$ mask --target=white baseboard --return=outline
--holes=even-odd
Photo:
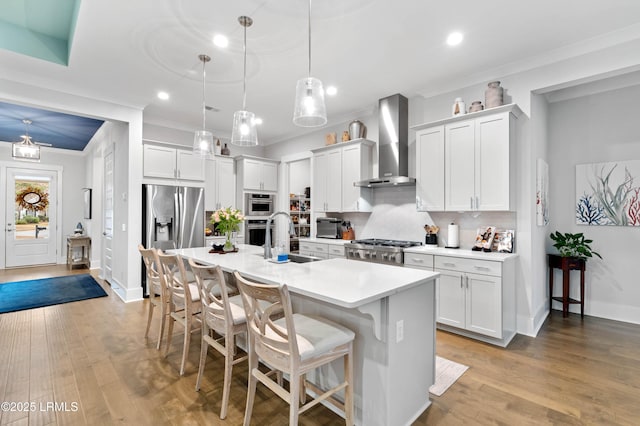
[[[137,301],[143,300],[142,287],[138,287],[133,289],[126,288],[113,277],[110,283],[111,287],[114,292],[123,302],[127,303]]]
[[[517,333],[531,337],[536,337],[539,331],[550,312],[548,308],[548,299],[546,302],[539,306],[534,317],[524,316],[518,315],[517,320]]]

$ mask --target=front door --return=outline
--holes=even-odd
[[[103,241],[102,278],[110,284],[112,280],[113,253],[112,251],[114,208],[114,146],[110,145],[107,149],[104,155],[104,171],[103,182],[104,186],[103,197]]]
[[[5,203],[6,207],[5,256],[6,267],[30,266],[56,263],[57,256],[56,249],[56,237],[57,233],[56,216],[57,183],[58,175],[57,171],[50,170],[26,169],[7,167],[6,172],[7,191]]]

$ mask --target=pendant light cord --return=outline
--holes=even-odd
[[[206,59],[202,58],[203,66],[203,73],[202,94],[202,119],[203,121],[202,130],[206,130],[206,111],[205,92],[206,70]]]
[[[311,0],[309,0],[308,15],[308,77],[311,77]]]
[[[243,99],[242,110],[246,112],[246,39],[247,25],[243,25],[244,31],[244,38],[243,49],[244,55],[243,66],[244,70],[243,75]]]

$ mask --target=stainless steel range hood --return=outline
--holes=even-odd
[[[408,99],[400,94],[396,94],[379,100],[379,120],[378,161],[379,177],[354,183],[355,186],[366,187],[383,187],[415,185],[415,178],[408,177]]]

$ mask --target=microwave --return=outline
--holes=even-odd
[[[338,239],[342,239],[341,219],[333,218],[316,218],[316,238]]]
[[[269,194],[247,193],[245,201],[245,216],[270,216],[274,211],[274,194]]]

